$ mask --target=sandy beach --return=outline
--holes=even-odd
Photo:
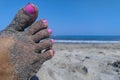
[[[56,52],[55,56],[50,60],[45,62],[42,66],[42,67],[39,71],[37,75],[40,79],[41,80],[120,80],[120,43],[118,44],[83,44],[70,44],[60,43],[56,43],[54,46],[54,48]]]

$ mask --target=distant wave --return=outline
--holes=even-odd
[[[91,40],[55,40],[56,43],[81,43],[85,44],[92,43],[120,43],[120,41],[103,41]]]

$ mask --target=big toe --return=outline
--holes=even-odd
[[[33,4],[32,3],[28,3],[24,8],[20,9],[16,15],[11,23],[8,27],[7,29],[15,30],[20,31],[24,31],[24,29],[32,24],[36,19],[38,15],[38,11],[37,7]]]

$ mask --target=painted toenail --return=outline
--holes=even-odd
[[[28,3],[24,8],[24,10],[30,14],[34,14],[35,12],[35,8],[34,4]]]
[[[47,20],[43,19],[45,20],[42,20],[43,23],[47,23]]]
[[[50,29],[48,29],[48,31],[51,35],[52,34],[52,30]]]
[[[53,39],[51,39],[52,44],[56,41]]]

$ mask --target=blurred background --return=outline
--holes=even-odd
[[[37,5],[39,9],[39,17],[36,19],[38,20],[42,18],[44,18],[48,20],[49,24],[49,29],[50,27],[53,31],[53,35],[120,35],[120,0],[0,0],[0,30],[3,30],[11,21],[15,15],[18,10],[23,7],[29,2],[33,3]]]

